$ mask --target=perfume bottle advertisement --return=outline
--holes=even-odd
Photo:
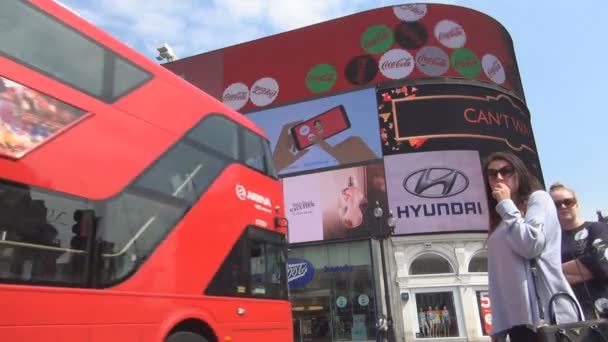
[[[290,243],[336,239],[364,237],[368,236],[368,229],[375,229],[375,219],[372,212],[373,206],[377,201],[386,209],[386,187],[383,164],[376,163],[367,165],[293,177],[283,178],[283,184],[287,216],[290,222],[289,237]]]

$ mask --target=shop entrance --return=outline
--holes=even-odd
[[[352,242],[328,245],[304,246],[290,249],[290,257],[294,266],[293,278],[291,282],[290,299],[292,303],[294,331],[294,341],[299,342],[371,341],[375,341],[376,306],[372,279],[371,264],[368,241],[352,241]]]
[[[307,293],[303,296],[299,296],[291,299],[293,308],[294,338],[295,342],[332,342],[332,324],[331,319],[332,315],[332,311],[329,291],[320,290],[313,293]]]

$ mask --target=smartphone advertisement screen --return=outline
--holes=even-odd
[[[321,98],[247,114],[247,116],[265,131],[271,143],[274,163],[279,175],[285,175],[324,168],[349,165],[382,158],[380,140],[377,133],[379,129],[375,89],[370,88],[334,96]]]
[[[290,131],[292,137],[294,138],[295,146],[298,150],[302,150],[314,144],[314,138],[326,139],[331,137],[338,133],[350,128],[350,123],[343,106],[339,105],[304,122],[293,126]]]

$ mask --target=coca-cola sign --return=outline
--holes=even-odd
[[[416,65],[420,71],[427,75],[436,77],[442,75],[449,70],[450,63],[449,56],[441,48],[433,46],[426,46],[419,50],[416,56]]]
[[[448,20],[442,20],[435,26],[434,33],[436,38],[445,46],[453,49],[460,48],[464,46],[466,42],[466,34],[462,26],[455,22]]]
[[[235,110],[239,110],[246,104],[249,99],[249,89],[245,84],[241,83],[233,83],[226,88],[223,93],[222,98],[223,103],[227,105]]]
[[[413,71],[414,65],[414,61],[412,55],[408,51],[401,49],[393,49],[386,52],[380,59],[379,64],[379,68],[382,74],[386,77],[392,79],[401,79],[406,77]]]
[[[266,77],[260,79],[255,82],[251,88],[250,93],[251,102],[255,105],[260,107],[265,106],[271,104],[275,100],[277,96],[279,91],[279,87],[277,81],[270,77]]]
[[[307,284],[313,279],[315,271],[314,270],[314,266],[308,261],[304,259],[290,258],[287,264],[287,276],[289,288],[292,289],[305,286]]]
[[[506,79],[506,75],[505,70],[502,64],[499,59],[495,56],[491,54],[487,54],[482,57],[482,68],[486,76],[491,80],[496,83],[500,85],[504,83]]]
[[[393,7],[393,11],[396,17],[404,21],[408,22],[412,22],[417,21],[421,19],[426,15],[427,11],[427,4],[408,4],[406,5],[398,5]]]

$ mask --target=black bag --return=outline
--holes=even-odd
[[[576,301],[570,294],[563,292],[553,294],[548,303],[550,320],[549,324],[538,327],[537,337],[538,342],[608,342],[608,321],[605,319],[583,321],[581,311]],[[557,324],[556,316],[553,307],[553,302],[560,297],[564,297],[572,302],[577,311],[579,321],[571,323]],[[544,320],[544,311],[538,291],[537,283],[538,271],[536,260],[530,260],[530,264],[533,284],[536,293],[536,297],[540,318]]]
[[[582,321],[582,317],[580,309],[570,294],[562,292],[552,295],[549,304],[550,325],[545,325],[538,328],[538,342],[608,342],[608,321],[605,319]],[[553,301],[559,297],[565,297],[571,301],[577,309],[579,321],[571,323],[557,324],[556,318],[553,308]]]

